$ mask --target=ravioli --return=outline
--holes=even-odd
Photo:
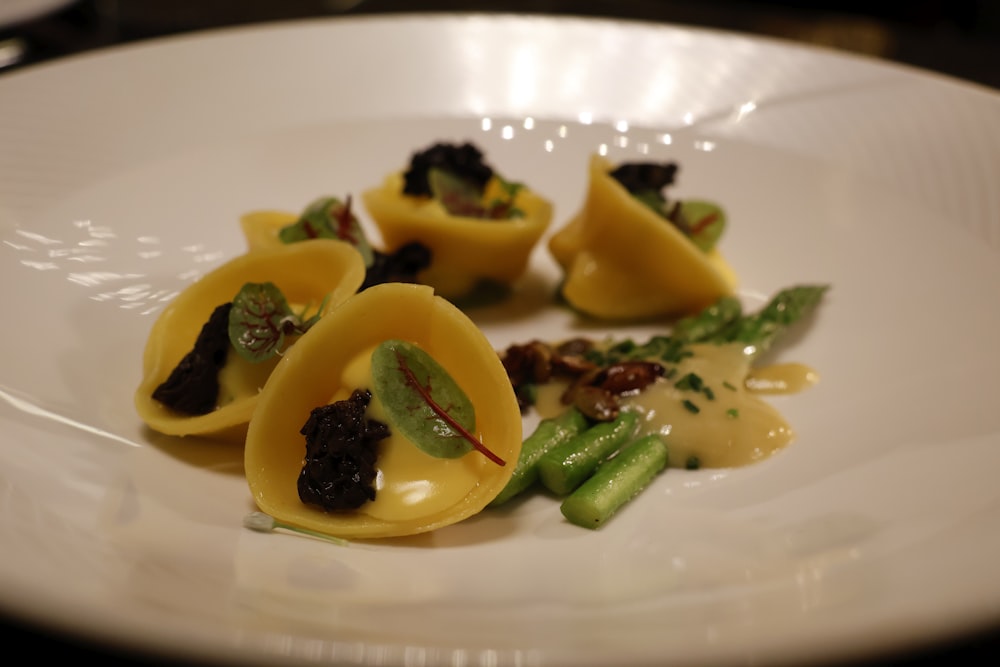
[[[422,533],[452,524],[478,513],[500,492],[511,476],[521,448],[523,420],[504,366],[487,338],[464,313],[424,284],[387,283],[359,292],[305,333],[280,361],[264,387],[247,434],[245,450],[245,474],[257,507],[281,522],[343,538],[379,538]],[[329,511],[301,502],[297,486],[306,448],[301,430],[315,408],[347,399],[355,389],[371,388],[371,355],[377,344],[398,339],[417,345],[443,367],[467,395],[475,409],[475,434],[481,443],[505,462],[502,466],[475,451],[454,459],[437,458],[427,454],[396,431],[378,446],[376,499],[352,510]],[[390,424],[383,406],[374,397],[367,409],[370,417]]]
[[[510,285],[525,273],[532,252],[551,222],[552,206],[549,201],[524,186],[514,194],[511,205],[523,213],[520,217],[493,219],[452,214],[436,197],[404,194],[404,171],[388,174],[381,186],[367,190],[362,195],[365,206],[379,230],[388,250],[392,251],[410,242],[418,242],[428,247],[432,255],[431,265],[419,275],[419,282],[432,286],[439,295],[449,299],[456,299],[467,295],[484,281],[502,285]],[[485,185],[482,201],[488,203],[506,195],[502,181],[495,173]]]
[[[281,229],[298,221],[298,216],[289,212],[274,210],[260,210],[247,213],[240,218],[240,226],[247,245],[248,252],[263,249],[272,249],[286,244],[278,237]]]
[[[550,237],[547,247],[563,271],[562,295],[570,305],[583,313],[600,319],[621,320],[674,317],[695,313],[734,291],[737,283],[736,274],[717,249],[703,252],[679,230],[633,196],[611,176],[612,166],[607,159],[594,154],[590,159],[588,192],[581,210],[562,228]]]
[[[139,416],[152,430],[171,436],[197,435],[230,440],[242,440],[257,404],[259,392],[276,362],[250,363],[231,349],[226,355],[225,364],[219,373],[220,388],[217,408],[206,414],[188,415],[171,409],[153,398],[153,394],[192,348],[202,328],[218,306],[233,300],[244,284],[250,282],[273,282],[295,309],[323,307],[323,316],[357,291],[364,278],[365,270],[361,257],[348,243],[332,240],[318,240],[314,243],[285,245],[238,256],[208,273],[182,291],[161,313],[151,328],[143,354],[143,376],[133,398]]]

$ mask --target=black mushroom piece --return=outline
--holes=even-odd
[[[430,169],[438,169],[475,185],[481,193],[493,175],[493,169],[483,161],[483,153],[473,144],[467,142],[462,144],[437,143],[426,149],[413,154],[408,170],[404,174],[404,194],[415,196],[432,196],[428,175]]]
[[[358,291],[362,291],[374,285],[392,282],[411,283],[419,283],[418,276],[419,272],[429,267],[432,260],[432,250],[422,243],[415,241],[403,245],[394,252],[388,253],[373,248],[373,263],[366,271],[365,278]]]
[[[631,193],[636,194],[644,192],[654,192],[659,193],[665,188],[673,184],[678,170],[677,164],[672,162],[663,163],[645,162],[629,162],[620,165],[609,174]]]
[[[228,351],[231,345],[228,332],[229,316],[233,303],[228,302],[215,308],[209,319],[202,327],[192,349],[184,356],[165,381],[153,391],[152,398],[178,412],[193,416],[208,414],[217,407],[220,385],[218,375],[225,363]]]
[[[368,390],[357,389],[349,398],[313,409],[300,432],[306,438],[306,456],[298,480],[298,494],[303,503],[314,505],[328,511],[354,510],[375,498],[374,482],[376,475],[377,443],[390,435],[389,427],[382,422],[366,418],[366,410],[372,395]]]
[[[576,338],[555,346],[537,340],[521,345],[511,345],[500,355],[523,412],[532,405],[531,388],[558,379],[568,383],[560,399],[565,405],[573,405],[585,415],[594,421],[609,421],[616,417],[619,409],[618,396],[643,389],[665,373],[665,367],[658,362],[639,360],[623,361],[601,366],[588,359],[587,354],[594,346],[588,339]]]

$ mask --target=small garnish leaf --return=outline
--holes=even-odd
[[[483,191],[476,183],[439,168],[430,168],[427,175],[428,181],[433,197],[438,200],[450,215],[483,219],[496,220],[524,217],[524,212],[512,204],[523,185],[513,182],[509,182],[497,177],[503,196],[491,199],[488,203],[483,201]]]
[[[725,229],[726,223],[726,215],[722,208],[710,202],[695,200],[683,200],[680,206],[680,213],[684,223],[684,230],[689,239],[704,252],[709,252],[714,248]]]
[[[325,197],[317,199],[308,206],[296,222],[282,228],[279,232],[279,237],[282,242],[287,244],[311,239],[322,238],[338,239],[349,243],[359,251],[366,267],[372,266],[374,259],[374,250],[369,242],[359,221],[351,210],[351,198],[349,195],[344,202],[334,197]]]
[[[416,345],[402,340],[392,339],[383,342],[375,348],[371,358],[373,392],[383,406],[393,429],[405,436],[424,452],[439,458],[458,458],[475,448],[501,466],[505,462],[489,450],[472,434],[475,428],[475,411],[470,399],[447,371],[425,351]]]
[[[665,206],[666,208],[666,201],[660,192],[653,190],[642,190],[632,194],[633,197],[640,203],[647,207],[660,216],[666,217]]]
[[[483,218],[482,191],[472,182],[438,168],[430,168],[427,174],[428,181],[433,197],[440,202],[449,214],[457,216]]]
[[[229,315],[229,338],[233,346],[242,357],[252,362],[260,362],[269,359],[280,352],[287,334],[304,332],[303,325],[298,317],[293,313],[280,289],[270,281],[263,283],[246,283],[235,297]]]

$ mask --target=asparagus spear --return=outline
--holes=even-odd
[[[734,296],[723,296],[713,304],[696,314],[681,319],[676,322],[671,333],[672,338],[685,342],[697,342],[708,339],[724,330],[742,315],[742,307],[739,299]]]
[[[739,342],[750,348],[747,353],[753,358],[759,357],[792,325],[808,316],[816,307],[830,285],[801,285],[787,288],[777,292],[766,305],[756,312],[739,318],[706,340],[721,343]]]
[[[559,415],[541,420],[533,432],[523,441],[521,451],[513,475],[506,485],[490,504],[491,507],[501,505],[530,487],[539,477],[537,462],[545,453],[567,441],[588,427],[589,423],[584,415],[575,408],[570,408]]]
[[[586,528],[595,529],[599,528],[626,503],[646,487],[667,466],[668,454],[666,443],[662,435],[654,433],[642,437],[626,446],[614,457],[601,465],[599,469],[561,503],[560,509],[565,518],[572,523]]]
[[[636,413],[623,411],[612,421],[599,423],[586,429],[559,445],[552,448],[539,458],[537,465],[538,475],[543,485],[555,494],[566,495],[571,492],[590,476],[600,463],[632,438],[639,424],[639,418]]]

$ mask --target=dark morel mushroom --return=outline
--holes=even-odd
[[[428,172],[432,169],[438,169],[473,184],[481,193],[493,175],[493,169],[483,161],[483,153],[473,144],[467,142],[462,144],[437,143],[426,149],[412,155],[408,170],[404,174],[404,194],[416,196],[432,196],[432,190],[428,178]]]
[[[233,304],[228,302],[215,308],[209,319],[202,327],[191,351],[184,356],[165,381],[154,390],[152,397],[166,406],[178,412],[193,416],[208,414],[216,409],[220,387],[218,373],[225,364],[228,351],[231,345],[228,332],[229,315]]]
[[[375,498],[374,482],[376,475],[377,443],[391,434],[386,424],[364,417],[372,395],[368,390],[358,389],[347,399],[313,409],[300,433],[306,437],[306,458],[297,482],[299,497],[304,503],[318,506],[327,511],[354,510]]]
[[[429,267],[432,259],[432,252],[427,246],[419,242],[412,242],[398,248],[395,252],[387,253],[373,249],[373,264],[367,269],[364,281],[358,291],[362,291],[374,285],[392,282],[413,283],[419,283],[417,276],[419,272]]]

